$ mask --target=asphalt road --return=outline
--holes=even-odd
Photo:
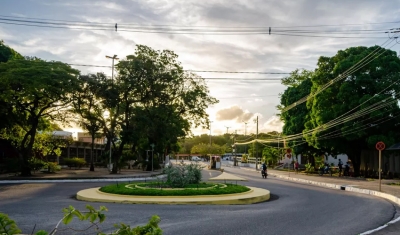
[[[226,169],[228,171],[250,180],[242,184],[269,189],[272,194],[271,200],[263,203],[248,205],[219,206],[215,205],[139,205],[123,204],[89,203],[96,207],[104,204],[108,209],[106,222],[100,226],[103,232],[111,232],[114,224],[120,222],[133,225],[145,224],[151,216],[155,214],[159,215],[162,220],[160,226],[163,230],[163,234],[188,234],[192,235],[201,234],[237,235],[252,234],[321,234],[328,235],[333,234],[354,235],[381,226],[393,218],[396,208],[388,201],[369,196],[344,191],[325,189],[313,186],[297,184],[272,178],[262,179],[259,173],[230,168]],[[15,220],[24,233],[30,233],[36,223],[36,231],[40,229],[51,230],[62,217],[61,209],[70,205],[83,210],[87,202],[78,201],[74,199],[75,193],[82,189],[101,186],[108,183],[54,183],[47,184],[0,185],[0,212],[6,213]],[[57,234],[97,234],[93,229],[83,233],[78,233],[71,230],[57,232]],[[83,222],[73,221],[74,228],[84,228]],[[219,174],[214,171],[204,171],[206,177]],[[67,228],[63,225],[61,229]]]

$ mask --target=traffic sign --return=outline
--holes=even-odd
[[[287,156],[290,160],[291,156],[291,153],[287,153]]]
[[[286,153],[290,154],[292,151],[289,147],[286,151]]]
[[[384,142],[380,141],[381,142],[377,142],[376,145],[376,149],[380,151],[384,150],[385,149],[385,145]]]

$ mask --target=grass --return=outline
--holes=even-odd
[[[250,190],[249,188],[241,185],[225,184],[228,186],[224,188],[217,187],[212,189],[198,190],[189,189],[185,190],[169,190],[151,189],[127,188],[124,186],[128,184],[132,186],[132,183],[125,183],[123,184],[114,184],[105,186],[100,188],[100,191],[107,193],[125,195],[151,196],[184,196],[207,195],[213,195],[232,194],[245,192]]]
[[[148,183],[137,183],[138,186],[152,188],[171,188],[168,184],[164,183],[156,182],[152,182]],[[202,182],[204,183],[194,184],[190,184],[185,186],[184,188],[206,188],[211,187],[217,185],[212,183],[208,183]]]
[[[388,185],[400,186],[400,182],[394,182],[392,183],[388,183]]]

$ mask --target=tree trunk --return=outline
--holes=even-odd
[[[95,140],[94,135],[94,133],[92,133],[92,137],[91,150],[90,166],[90,171],[94,171],[94,161],[93,163],[94,159],[93,157],[94,147],[94,138]]]
[[[20,154],[21,166],[21,176],[31,176],[31,168],[30,168],[28,160],[31,158],[32,150],[35,138],[37,128],[38,124],[38,118],[35,118],[32,122],[32,126],[30,130],[25,134],[24,138],[21,143],[20,148],[20,152],[21,150],[22,154]],[[29,142],[28,143],[28,144],[25,143]]]

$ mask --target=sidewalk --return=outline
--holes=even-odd
[[[156,170],[152,172],[150,171],[144,171],[140,169],[122,169],[120,173],[116,174],[110,174],[107,168],[95,168],[95,171],[89,171],[89,168],[82,168],[80,169],[63,169],[55,173],[49,173],[35,172],[37,173],[32,172],[32,176],[28,177],[16,176],[13,174],[0,174],[0,181],[5,180],[9,181],[12,180],[50,180],[73,179],[106,179],[129,178],[138,178],[149,177],[157,175],[161,173],[161,170]]]

